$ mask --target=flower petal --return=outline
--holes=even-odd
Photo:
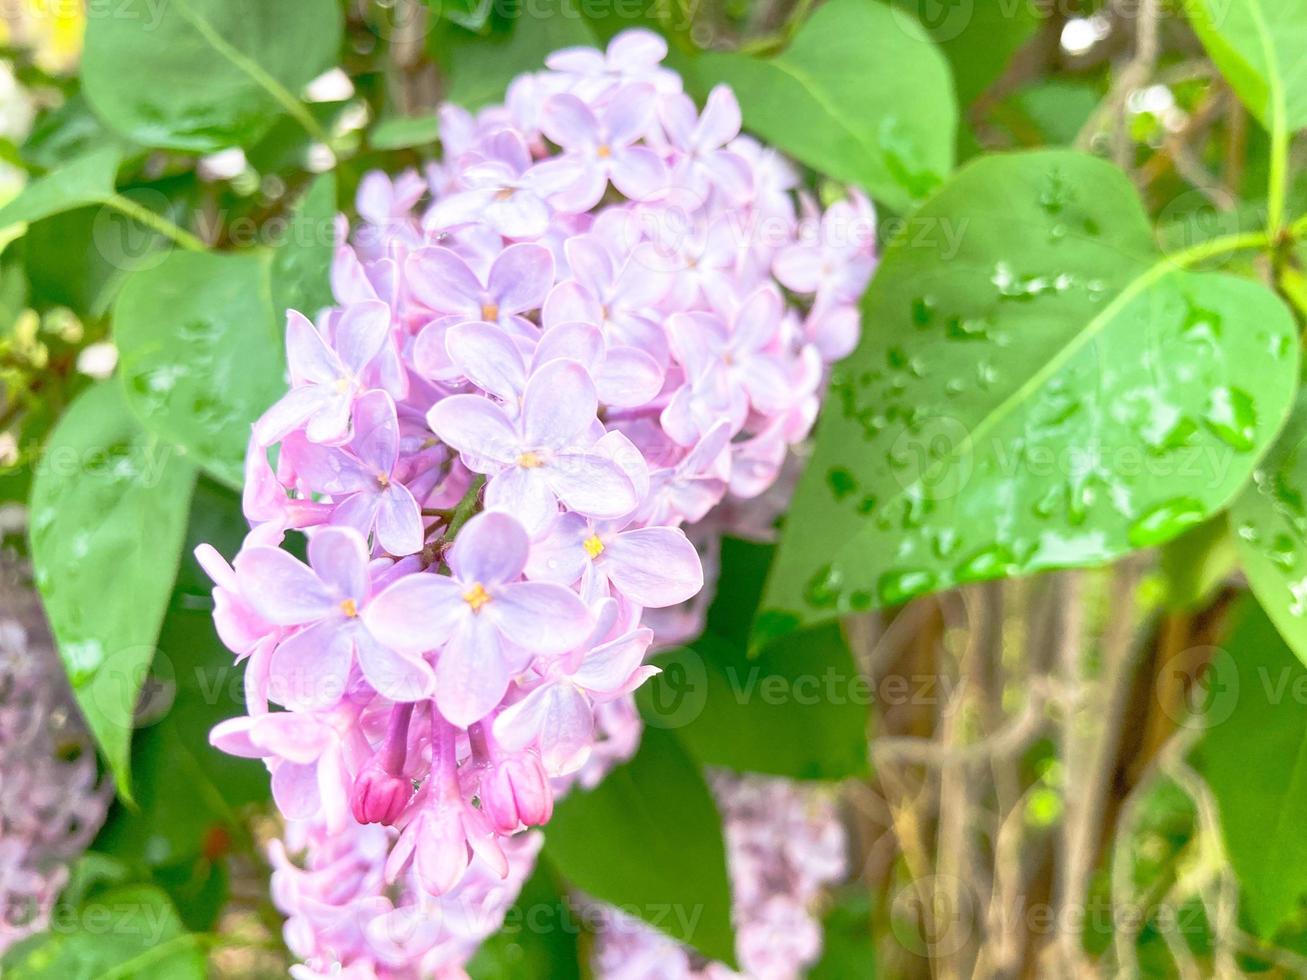
[[[620,533],[608,542],[601,557],[602,568],[614,586],[627,598],[641,606],[659,608],[686,601],[700,592],[703,586],[703,569],[698,553],[680,529],[665,527],[647,527]]]
[[[564,653],[584,642],[593,628],[594,620],[586,606],[576,594],[564,586],[547,582],[524,582],[502,587],[485,610],[509,641],[523,648],[540,654],[553,655]]]

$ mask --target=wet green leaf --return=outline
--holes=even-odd
[[[124,795],[130,794],[128,757],[137,698],[150,667],[179,562],[195,471],[179,450],[142,430],[128,409],[118,385],[110,380],[86,390],[69,408],[51,436],[33,480],[30,529],[36,581],[76,699]]]
[[[744,127],[806,164],[834,178],[863,185],[873,197],[895,209],[905,210],[928,195],[953,167],[957,108],[947,62],[914,18],[890,7],[864,0],[832,0],[818,8],[783,52],[767,60],[736,53],[709,53],[699,58],[695,71],[703,90],[718,82],[730,83],[742,106]]]
[[[327,173],[316,178],[293,209],[284,234],[275,245],[271,273],[273,311],[278,325],[283,324],[286,309],[294,309],[313,319],[321,309],[334,303],[330,281],[330,271],[335,242],[336,196],[336,175]]]
[[[734,937],[730,917],[730,894],[720,816],[700,770],[671,733],[647,727],[637,756],[611,772],[594,790],[574,789],[558,803],[546,833],[545,855],[570,883],[593,897],[620,907],[715,960],[734,964]]]
[[[111,15],[89,17],[81,73],[86,98],[103,121],[122,135],[144,145],[200,153],[253,144],[285,112],[306,111],[295,107],[302,87],[336,63],[342,32],[342,10],[336,0],[153,0],[124,0],[115,4]]]
[[[114,309],[114,337],[120,351],[120,376],[131,408],[151,432],[185,448],[196,462],[232,487],[240,487],[251,424],[286,389],[281,321],[274,313],[270,276],[272,257],[268,252],[218,253],[175,252],[153,268],[136,273],[125,283]]]
[[[759,639],[852,611],[898,604],[918,594],[965,583],[1055,568],[1107,563],[1132,550],[1161,544],[1225,507],[1240,490],[1287,415],[1296,385],[1298,342],[1293,317],[1277,297],[1259,284],[1217,273],[1178,270],[1157,252],[1144,211],[1125,175],[1107,163],[1066,150],[987,158],[969,166],[915,215],[887,250],[863,304],[864,339],[857,352],[837,367],[817,437],[817,445],[791,509],[757,626]]]
[[[1307,496],[1307,393],[1300,393],[1295,408],[1279,440],[1254,472],[1252,481],[1231,507],[1230,520],[1248,579],[1258,599],[1297,656],[1307,662]]]

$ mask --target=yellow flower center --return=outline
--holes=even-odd
[[[379,488],[383,490],[387,489],[390,484],[390,478],[388,474],[378,472],[376,476],[376,481]]]
[[[506,201],[512,198],[515,193],[515,188],[509,187],[503,187],[495,194],[495,199],[499,201]]]
[[[351,598],[347,598],[340,603],[340,607],[342,611],[347,618],[354,618],[358,616],[358,610],[357,603]]]
[[[537,468],[544,465],[544,461],[538,453],[533,451],[527,451],[520,454],[517,459],[517,465],[523,468]]]
[[[481,310],[481,314],[482,320],[489,322],[493,322],[497,321],[499,314],[499,308],[497,304],[493,303],[487,303],[482,305]]]
[[[595,533],[583,540],[583,545],[587,553],[591,559],[597,558],[605,550],[604,545],[600,538]]]
[[[611,148],[606,144],[601,144],[596,149],[596,156],[600,159],[606,159],[611,157]]]
[[[479,612],[482,606],[491,601],[491,597],[480,582],[476,582],[470,589],[463,593],[462,599],[472,608],[473,612]]]

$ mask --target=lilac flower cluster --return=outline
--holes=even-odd
[[[55,649],[44,626],[34,592],[4,589],[5,614],[0,620],[0,789],[0,954],[17,941],[44,928],[56,899],[66,883],[69,863],[84,851],[103,823],[112,795],[112,784],[99,776],[94,748],[79,716]]]
[[[755,980],[797,980],[819,958],[823,942],[818,908],[822,889],[843,879],[847,872],[846,840],[831,791],[777,778],[731,774],[723,771],[712,774],[711,782],[723,819],[733,897],[732,915],[737,935],[736,949],[742,975],[719,963],[706,961],[657,930],[617,910],[606,907],[593,955],[593,970],[598,980],[729,980],[742,976]]]
[[[274,840],[270,848],[273,902],[287,915],[285,936],[289,949],[304,962],[290,968],[294,980],[375,980],[380,977],[402,980],[467,977],[463,967],[485,939],[498,930],[533,867],[543,839],[537,831],[516,835],[503,843],[507,872],[503,877],[484,863],[475,863],[453,889],[438,897],[428,893],[411,869],[392,883],[385,872],[387,855],[394,839],[394,829],[375,824],[351,824],[342,832],[332,832],[322,818],[289,822],[284,840]]]
[[[548,70],[516,79],[503,103],[473,115],[448,105],[440,111],[443,158],[424,175],[366,176],[357,199],[362,222],[348,245],[343,222],[331,276],[337,304],[312,320],[292,310],[285,335],[292,389],[255,423],[246,466],[245,512],[253,528],[231,564],[206,546],[196,553],[215,582],[215,622],[224,641],[246,664],[247,713],[214,729],[215,746],[268,764],[278,807],[289,820],[312,820],[318,850],[385,843],[384,875],[415,907],[457,892],[472,875],[510,875],[516,834],[550,819],[556,778],[581,777],[597,742],[596,714],[629,712],[629,694],[654,671],[642,663],[655,638],[645,612],[673,609],[701,593],[704,568],[685,531],[725,499],[755,499],[774,483],[791,446],[811,429],[828,363],[850,351],[858,335],[857,299],[873,270],[873,212],[857,193],[821,212],[780,157],[740,134],[740,109],[727,87],[714,89],[701,114],[662,62],[666,45],[651,32],[626,31],[605,51],[566,49],[547,58]],[[328,939],[331,915],[304,914],[315,961],[392,963],[384,952]],[[283,547],[291,530],[308,537],[305,562]]]

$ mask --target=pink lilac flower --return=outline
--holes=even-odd
[[[782,779],[722,772],[711,773],[710,782],[722,814],[732,892],[732,912],[740,974],[716,962],[706,962],[652,927],[617,910],[599,905],[601,925],[591,961],[597,980],[799,980],[821,954],[822,934],[817,904],[823,888],[839,882],[847,872],[844,835],[831,792]]]
[[[68,878],[68,866],[83,852],[102,825],[112,796],[112,783],[99,775],[94,748],[77,711],[61,665],[43,621],[36,595],[24,583],[10,581],[14,568],[7,562],[0,569],[5,608],[0,618],[0,900],[0,954],[17,941],[46,928],[53,907]]]
[[[530,552],[530,540],[522,523],[507,513],[489,511],[471,519],[457,538],[447,558],[450,575],[423,574],[406,576],[387,587],[363,612],[363,621],[375,636],[395,649],[416,656],[430,649],[436,636],[444,640],[436,669],[436,705],[451,722],[464,727],[485,717],[503,698],[512,674],[523,669],[535,655],[559,655],[586,639],[594,625],[587,607],[575,593],[556,584],[520,581]]]
[[[330,309],[287,313],[288,392],[253,425],[242,501],[251,529],[236,556],[196,552],[213,581],[215,627],[244,669],[245,714],[214,729],[215,745],[265,762],[287,827],[286,848],[275,851],[274,899],[285,912],[298,977],[454,977],[503,909],[491,885],[530,866],[530,828],[547,824],[559,793],[595,783],[640,741],[633,692],[654,670],[644,662],[652,648],[689,639],[702,624],[722,532],[769,528],[790,449],[809,434],[831,360],[850,350],[859,333],[857,299],[873,268],[874,214],[856,191],[824,213],[800,192],[797,172],[776,153],[743,135],[734,94],[719,86],[699,112],[662,61],[667,46],[654,33],[620,32],[604,51],[569,48],[511,84],[504,102],[471,113],[450,105],[439,110],[444,156],[416,172],[363,179],[354,231],[338,219]],[[791,906],[772,904],[771,928],[804,934]]]

